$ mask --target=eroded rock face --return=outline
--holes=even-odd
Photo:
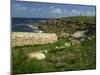
[[[46,57],[43,53],[39,52],[35,52],[33,53],[29,53],[28,55],[29,59],[33,59],[42,60],[46,58]]]

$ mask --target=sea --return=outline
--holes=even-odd
[[[38,23],[42,21],[46,21],[51,18],[14,18],[16,17],[12,18],[12,22],[11,29],[12,27],[12,32],[37,32],[42,31],[38,29],[36,23],[38,24]],[[32,25],[31,26],[31,24],[32,24]]]

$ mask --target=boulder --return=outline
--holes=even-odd
[[[28,56],[30,59],[34,59],[41,60],[45,59],[46,57],[43,53],[39,52],[35,52],[33,53],[29,53]]]
[[[84,37],[84,31],[78,31],[74,33],[70,36],[74,38],[79,38]]]
[[[71,45],[71,43],[65,43],[65,47],[70,47]]]

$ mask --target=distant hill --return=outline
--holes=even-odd
[[[74,16],[70,17],[63,17],[60,19],[73,22],[82,22],[82,21],[86,23],[96,24],[96,16]]]

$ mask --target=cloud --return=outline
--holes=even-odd
[[[33,12],[37,10],[43,10],[41,8],[35,9],[37,8],[29,8],[26,6],[24,6],[20,4],[15,4],[13,8],[14,9],[19,12]]]
[[[86,15],[95,15],[95,12],[91,11],[86,11]]]
[[[31,8],[31,9],[28,10],[32,12],[36,11],[36,9],[35,8]]]
[[[54,8],[54,6],[50,6],[50,8]]]
[[[74,15],[80,15],[81,13],[81,11],[75,10],[71,10],[71,14]]]
[[[59,14],[63,13],[63,10],[59,8],[54,8],[52,9],[48,12],[55,14]]]
[[[14,9],[16,9],[18,11],[27,11],[27,7],[23,6],[20,4],[16,4],[14,5]]]
[[[38,8],[38,11],[41,11],[42,9],[43,8]]]
[[[17,3],[15,3],[14,6],[21,6],[21,4]]]
[[[95,12],[94,11],[86,10],[88,11],[83,11],[75,10],[71,10],[71,14],[69,15],[80,15],[80,14],[84,16],[94,16],[95,14]]]

